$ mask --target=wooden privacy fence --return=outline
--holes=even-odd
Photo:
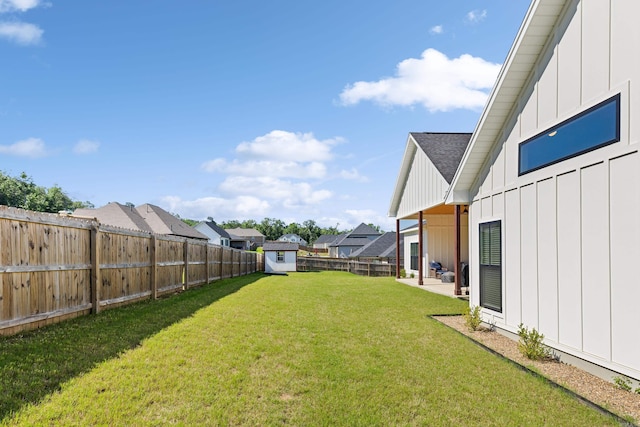
[[[35,328],[48,324],[149,298],[157,298],[163,295],[218,280],[265,270],[263,255],[210,244],[199,240],[127,230],[106,226],[94,221],[29,211],[0,206],[0,335],[10,335],[25,329]]]
[[[360,275],[376,277],[391,276],[395,277],[396,271],[395,264],[359,262],[354,260],[340,258],[308,257],[303,256],[297,258],[297,271],[345,271]]]

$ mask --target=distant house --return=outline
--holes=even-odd
[[[230,236],[228,232],[219,226],[217,225],[215,221],[203,221],[194,226],[195,229],[208,237],[210,243],[217,245],[229,247],[230,245]]]
[[[396,257],[396,239],[397,233],[393,232],[386,232],[376,239],[371,241],[364,246],[352,252],[349,257],[364,262],[395,263]]]
[[[87,208],[77,209],[72,213],[72,216],[79,217],[87,217],[97,219],[100,223],[129,230],[149,232],[153,231],[136,209],[134,205],[130,204],[124,205],[117,202],[111,202],[101,207],[92,209]]]
[[[145,204],[135,207],[140,215],[156,234],[172,235],[191,238],[208,240],[208,237],[187,224],[175,216],[155,205],[149,204]]]
[[[76,209],[72,215],[78,217],[92,217],[97,219],[101,223],[115,227],[138,231],[150,232],[156,234],[169,235],[208,240],[206,236],[188,225],[178,218],[159,207],[151,204],[146,204],[135,207],[129,204],[125,205],[115,202],[111,202],[104,206],[94,209]]]
[[[298,243],[300,245],[305,246],[307,245],[307,241],[298,235],[296,234],[288,233],[290,234],[285,234],[277,239],[279,241],[294,243]]]
[[[252,228],[235,228],[231,229],[226,229],[226,230],[230,237],[230,246],[234,248],[248,250],[252,250],[258,247],[262,247],[265,241],[265,236],[257,230]]]
[[[322,235],[317,238],[313,244],[313,248],[318,249],[328,249],[330,244],[331,244],[339,238],[342,238],[346,235],[344,234],[335,235],[331,235],[327,234],[329,235]]]
[[[344,235],[329,245],[329,256],[336,258],[345,258],[350,256],[355,251],[361,248],[377,238],[382,234],[370,226],[362,223],[352,231]]]
[[[297,243],[293,243],[280,241],[272,241],[264,243],[263,247],[265,264],[265,273],[272,273],[295,272],[297,269],[297,253],[299,246]]]

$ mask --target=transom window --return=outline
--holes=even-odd
[[[519,176],[608,145],[620,141],[620,93],[555,126],[550,128],[519,145]]]

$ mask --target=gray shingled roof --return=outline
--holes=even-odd
[[[382,234],[372,227],[366,224],[362,223],[361,224],[348,234],[348,236],[352,236],[373,235],[378,235]]]
[[[153,232],[152,228],[148,225],[133,206],[123,205],[117,202],[111,202],[101,207],[93,209],[76,209],[73,214],[74,216],[89,217],[93,217],[103,224],[126,229],[138,231]]]
[[[299,244],[295,243],[280,241],[271,241],[269,242],[265,242],[263,246],[263,251],[297,251],[299,248]]]
[[[320,235],[316,240],[314,243],[319,244],[331,243],[340,238],[344,236],[344,234],[339,234],[337,235]]]
[[[451,183],[472,135],[471,133],[443,133],[421,132],[411,132],[410,135],[427,156],[449,184]]]
[[[214,222],[208,221],[204,221],[204,224],[213,230],[221,237],[227,238],[230,239],[230,235],[229,234],[226,230],[219,226]]]
[[[264,235],[257,230],[252,228],[233,228],[231,229],[227,229],[227,231],[230,235],[241,238],[242,239],[253,237],[265,237]]]
[[[361,248],[353,252],[349,257],[387,257],[391,256],[395,259],[396,233],[394,232],[386,232],[378,238],[370,242]]]
[[[159,207],[151,204],[144,204],[136,207],[136,209],[141,217],[142,217],[155,233],[160,234],[171,235],[208,240],[208,237],[188,225],[178,218]]]

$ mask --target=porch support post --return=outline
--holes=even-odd
[[[400,263],[400,221],[398,218],[396,221],[396,264],[396,279],[400,279],[400,268],[401,270]]]
[[[423,282],[424,274],[424,259],[423,249],[424,245],[423,240],[423,220],[424,216],[422,211],[419,212],[418,227],[419,240],[418,245],[419,258],[418,273],[418,285],[420,286],[424,285],[424,280]]]
[[[454,209],[455,221],[455,247],[454,262],[455,284],[454,291],[455,295],[461,295],[461,271],[460,264],[461,242],[461,226],[460,209],[460,205],[456,204]]]

